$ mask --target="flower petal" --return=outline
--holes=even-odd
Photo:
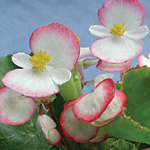
[[[58,145],[61,141],[61,137],[59,132],[55,129],[50,129],[48,132],[48,139],[46,141],[48,144],[53,145]]]
[[[80,50],[80,57],[84,57],[91,56],[92,55],[89,49],[89,47],[81,47]]]
[[[34,66],[30,63],[30,60],[29,62],[30,56],[28,54],[24,53],[16,53],[18,54],[14,54],[12,57],[12,59],[13,63],[20,67],[24,68],[25,69],[30,69]]]
[[[104,122],[100,122],[96,121],[91,122],[92,125],[96,127],[102,127],[106,126],[111,123],[114,119],[109,120]]]
[[[30,39],[30,47],[33,53],[40,50],[44,51],[48,51],[47,52],[51,59],[49,63],[49,64],[55,68],[63,68],[67,70],[71,70],[74,68],[79,57],[80,52],[80,48],[79,43],[74,33],[69,29],[63,25],[58,23],[51,23],[53,24],[48,24],[50,25],[40,27],[33,32]]]
[[[144,48],[144,43],[140,40],[134,40],[127,37],[126,36],[118,37],[110,36],[112,37],[102,38],[101,38],[95,41],[90,47],[91,53],[97,57],[98,57],[102,60],[109,63],[123,63],[132,59],[138,55]]]
[[[115,92],[115,96],[114,98],[103,113],[100,117],[100,118],[94,121],[100,122],[104,122],[110,120],[111,120],[117,116],[121,113],[126,102],[126,96],[122,91],[116,90]]]
[[[105,79],[96,86],[93,93],[90,94],[90,93],[84,95],[78,98],[73,105],[73,112],[75,116],[78,120],[81,119],[86,122],[91,122],[99,118],[105,110],[111,101],[114,97],[115,88],[114,83],[112,80],[113,79]]]
[[[112,79],[114,76],[113,74],[107,73],[105,74],[101,74],[95,77],[94,82],[94,86],[96,86],[102,81],[105,79],[110,78]]]
[[[63,69],[55,68],[48,66],[47,66],[46,70],[48,71],[51,76],[53,80],[56,84],[61,85],[70,80],[71,76],[72,75],[70,71]]]
[[[59,88],[58,87],[51,78],[51,77],[45,69],[44,72],[39,71],[41,70],[35,69],[17,69],[15,70],[9,71],[2,79],[2,83],[13,90],[16,91],[21,94],[32,97],[45,97],[50,96],[59,92]]]
[[[143,24],[145,16],[145,10],[143,6],[139,0],[107,0],[103,5],[98,11],[98,18],[101,24],[109,28],[113,27],[113,25],[118,23],[122,24],[124,21],[126,28],[127,26],[127,30],[135,29],[136,28]]]
[[[11,125],[20,125],[25,123],[30,120],[35,110],[35,105],[34,100],[28,97],[23,96],[20,94],[6,87],[4,87],[0,89],[0,122],[4,124]]]
[[[89,142],[95,143],[98,143],[104,141],[102,140],[106,139],[107,135],[108,135],[105,128],[101,127],[101,129],[100,127],[98,133],[96,137]]]
[[[124,35],[132,39],[139,40],[146,37],[149,32],[149,30],[147,26],[142,26],[138,27],[137,29],[135,29],[128,31],[125,32]]]
[[[131,61],[123,62],[125,63],[116,64],[108,63],[101,60],[100,59],[96,67],[96,68],[101,70],[104,71],[109,72],[122,71],[130,67],[131,63]]]
[[[90,26],[89,29],[90,33],[93,35],[100,37],[105,37],[113,35],[111,34],[109,29],[103,26],[97,25],[92,25],[94,26]]]
[[[142,54],[138,56],[138,61],[139,67],[145,66],[150,67],[150,59],[147,58]]]
[[[81,142],[79,143],[87,142],[94,138],[96,135],[98,131],[98,128],[91,125],[91,124],[84,122],[81,120],[77,120],[72,111],[72,105],[67,106],[69,107],[65,107],[65,108],[62,112],[60,118],[60,123],[62,127],[64,134],[70,139],[76,142]]]

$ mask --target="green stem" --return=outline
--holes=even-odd
[[[67,150],[71,150],[71,148],[62,130],[61,129],[60,125],[59,125],[54,113],[50,104],[51,103],[47,104],[47,109],[48,107],[49,111],[51,117],[57,125],[57,127],[56,127],[59,132],[61,135],[62,140],[64,145],[66,149]],[[62,150],[63,149],[65,148],[61,145],[63,144],[60,144]]]

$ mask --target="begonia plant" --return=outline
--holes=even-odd
[[[150,67],[150,53],[148,54],[149,60],[141,53],[144,49],[144,43],[141,39],[145,38],[149,32],[148,26],[142,26],[144,21],[145,13],[144,7],[139,0],[107,0],[98,11],[97,15],[101,25],[91,25],[89,28],[90,33],[99,37],[95,42],[89,44],[89,47],[80,47],[80,38],[70,29],[66,26],[60,23],[52,23],[48,25],[42,26],[33,31],[29,40],[29,44],[31,51],[29,54],[21,52],[0,57],[0,76],[1,80],[0,85],[0,149],[13,150],[27,149],[36,150],[103,150],[142,150],[150,147]],[[88,69],[92,66],[102,71],[111,73],[100,74],[93,79],[85,80],[84,75],[84,70]],[[113,72],[120,72],[120,79],[116,84],[113,80],[114,75]],[[138,65],[131,68],[131,62],[138,54]],[[84,93],[83,88],[93,86],[92,90],[88,93]]]

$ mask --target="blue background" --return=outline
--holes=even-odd
[[[29,40],[30,36],[34,30],[40,26],[48,25],[53,22],[58,22],[63,24],[69,28],[81,38],[80,43],[81,47],[90,46],[97,38],[89,33],[88,28],[92,25],[98,25],[100,24],[98,20],[97,13],[98,10],[106,0],[0,0],[0,56],[4,56],[10,53],[23,52],[30,53]],[[140,0],[145,8],[145,15],[146,13],[144,24],[150,28],[150,0]],[[97,69],[93,66],[85,70],[85,79],[88,80],[92,79],[96,76],[105,72],[101,71]],[[150,34],[143,40],[145,44],[145,48],[142,53],[147,57],[148,52],[150,52]],[[120,72],[115,72],[114,75],[115,75],[114,80],[116,82],[120,80]],[[84,87],[84,93],[91,91],[93,87]],[[137,57],[132,60],[132,66],[137,66]]]

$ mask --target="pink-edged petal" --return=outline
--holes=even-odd
[[[112,79],[114,76],[113,74],[107,73],[105,74],[101,74],[95,77],[94,80],[94,86],[96,86],[102,81],[105,79],[110,78]]]
[[[105,128],[99,128],[99,129],[98,133],[96,137],[89,142],[95,143],[97,143],[101,142],[106,139],[107,135],[108,135]]]
[[[59,133],[56,129],[54,129],[56,126],[55,122],[48,116],[46,115],[39,115],[36,121],[36,126],[38,131],[42,133],[42,137],[45,142],[51,145],[55,145],[59,144],[60,140],[61,142],[61,137]]]
[[[58,145],[61,141],[61,136],[59,132],[55,129],[50,129],[48,132],[48,138],[46,140],[47,143],[51,145]]]
[[[116,24],[118,23],[122,24],[124,21],[126,28],[127,26],[127,30],[135,29],[136,28],[143,24],[145,16],[145,10],[143,6],[139,0],[107,0],[103,5],[98,11],[98,18],[101,24],[109,28],[113,27],[115,23]]]
[[[145,66],[150,67],[150,59],[147,58],[142,54],[138,56],[138,61],[139,67]]]
[[[47,66],[47,68],[46,69],[51,76],[53,80],[56,84],[61,85],[70,80],[71,76],[72,75],[70,71],[64,69],[49,67],[51,66]]]
[[[84,122],[81,120],[77,120],[72,111],[72,105],[67,106],[69,107],[65,107],[65,108],[62,112],[60,118],[60,123],[62,127],[64,134],[70,139],[76,142],[78,142],[82,143],[87,142],[94,138],[97,134],[98,130],[98,128],[93,126],[89,123]]]
[[[96,67],[96,68],[103,71],[109,72],[122,71],[130,67],[131,63],[131,60],[123,63],[117,64],[108,63],[101,60],[100,59]]]
[[[148,57],[150,60],[150,53],[148,53]]]
[[[16,91],[21,94],[32,97],[45,97],[50,96],[59,92],[59,88],[54,82],[51,78],[51,77],[45,69],[44,72],[39,71],[41,70],[35,69],[17,69],[15,70],[9,71],[2,79],[2,83],[13,90]]]
[[[125,32],[124,35],[132,39],[140,40],[141,39],[145,38],[149,32],[149,30],[147,26],[141,26],[136,29],[130,30]]]
[[[40,50],[44,51],[48,51],[47,52],[51,59],[49,64],[54,67],[59,68],[63,68],[68,70],[72,70],[74,68],[79,57],[80,52],[80,48],[79,43],[74,33],[68,28],[61,24],[57,23],[51,23],[53,24],[48,24],[50,25],[40,27],[33,32],[30,39],[30,47],[33,53]]]
[[[97,25],[92,25],[94,26],[90,26],[89,29],[90,33],[96,36],[101,37],[105,37],[113,35],[111,34],[109,29],[103,26]]]
[[[115,96],[114,98],[103,113],[100,117],[100,118],[94,121],[100,122],[104,122],[110,120],[111,120],[117,116],[122,112],[124,105],[125,107],[126,100],[126,96],[122,91],[116,90],[115,92]]]
[[[81,47],[80,50],[80,58],[83,57],[91,56],[92,55],[89,49],[89,47]]]
[[[64,105],[64,109],[70,105],[74,104],[74,103],[76,99],[74,99],[67,101]]]
[[[100,122],[96,121],[91,122],[92,125],[96,127],[102,127],[106,126],[111,123],[114,119],[109,120],[104,122]]]
[[[115,88],[114,83],[112,80],[113,79],[105,79],[96,86],[93,93],[86,94],[78,98],[73,105],[73,112],[75,116],[78,120],[81,119],[86,122],[91,122],[99,118],[101,115],[105,110],[111,101],[114,97]]]
[[[29,60],[31,56],[27,55],[29,54],[23,53],[17,53],[18,54],[14,54],[12,57],[12,59],[13,63],[20,67],[27,69],[31,69],[33,66],[30,62]]]
[[[126,36],[118,37],[110,36],[112,37],[101,38],[95,41],[90,47],[91,53],[97,57],[98,57],[102,60],[109,63],[123,63],[128,61],[132,59],[138,55],[144,48],[144,43],[140,40],[134,40],[127,37]]]
[[[4,124],[11,125],[20,125],[25,123],[30,120],[35,110],[35,105],[34,100],[28,97],[23,96],[20,94],[6,87],[4,87],[0,89],[0,122]]]
[[[89,67],[94,65],[98,63],[99,59],[97,58],[86,58],[84,59],[80,59],[78,63],[80,64],[81,62],[83,64],[83,68],[86,69]]]

